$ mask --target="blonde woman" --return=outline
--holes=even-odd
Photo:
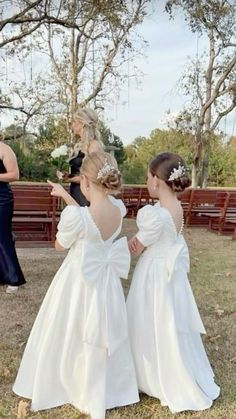
[[[53,280],[43,302],[31,332],[13,389],[18,395],[32,399],[31,409],[36,411],[70,403],[76,408],[90,415],[91,419],[104,419],[106,409],[134,403],[139,400],[134,369],[128,337],[127,320],[125,302],[120,277],[127,277],[130,264],[130,257],[126,237],[116,239],[120,234],[126,210],[122,201],[109,195],[118,191],[121,185],[121,176],[114,158],[107,153],[91,153],[84,158],[80,173],[80,183],[82,192],[91,206],[80,207],[60,184],[52,183],[52,195],[62,197],[68,204],[61,214],[55,246],[56,250],[70,249],[62,265]]]
[[[13,195],[9,182],[11,182],[19,179],[19,171],[15,154],[11,148],[3,142],[3,138],[0,133],[0,285],[7,285],[6,292],[10,294],[14,293],[18,291],[18,287],[26,282],[23,274],[21,270],[15,249],[12,231],[12,222],[14,202]]]
[[[73,116],[72,123],[71,127],[74,135],[77,140],[74,146],[72,154],[69,161],[70,169],[70,173],[67,180],[71,182],[70,187],[70,194],[80,206],[85,206],[89,205],[87,200],[81,191],[79,180],[80,170],[84,157],[88,154],[92,152],[103,151],[103,145],[100,139],[100,134],[97,128],[98,121],[98,117],[95,111],[91,109],[87,108],[79,108]],[[62,177],[61,171],[59,172],[57,177]]]

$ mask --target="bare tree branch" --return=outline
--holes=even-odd
[[[232,102],[230,106],[226,109],[218,114],[217,118],[215,120],[212,124],[210,128],[214,133],[215,128],[216,129],[220,122],[222,118],[228,114],[235,108],[236,108],[236,103]]]

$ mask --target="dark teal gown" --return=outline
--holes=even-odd
[[[9,184],[5,182],[0,181],[0,284],[3,285],[5,284],[14,286],[18,286],[22,285],[26,282],[19,263],[16,252],[14,242],[12,231],[12,219],[13,215],[14,203],[13,194]],[[0,158],[0,173],[7,173],[5,168],[2,160]]]

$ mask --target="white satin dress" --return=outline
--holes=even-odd
[[[138,232],[137,237],[146,248],[140,258],[135,269],[127,301],[128,318],[131,346],[135,363],[139,390],[159,399],[162,405],[169,407],[172,412],[178,412],[188,410],[203,410],[208,408],[212,405],[212,401],[219,396],[219,388],[214,381],[214,375],[203,346],[200,334],[205,332],[187,276],[189,269],[189,255],[187,245],[181,232],[178,234],[170,212],[158,204],[153,206],[147,205],[139,211],[137,217]]]
[[[120,233],[122,225],[122,219],[126,212],[123,202],[110,197],[114,205],[119,206],[121,213],[121,220],[119,228],[108,240],[104,241],[87,207],[68,206],[63,210],[58,227],[57,239],[62,246],[70,249],[64,261],[55,276],[44,299],[30,334],[13,389],[16,394],[32,400],[31,409],[35,411],[55,407],[68,403],[80,410],[91,415],[91,419],[105,419],[105,409],[139,402],[135,371],[128,338],[127,313],[120,278],[127,278],[130,264],[130,258],[126,237],[115,240]]]

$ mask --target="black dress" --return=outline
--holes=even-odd
[[[81,206],[89,206],[90,204],[82,193],[81,191],[80,184],[71,182],[70,187],[70,194],[76,201]],[[70,177],[73,177],[80,174],[80,168],[82,164],[83,159],[86,155],[81,151],[79,151],[77,156],[73,158],[69,161],[70,169]]]
[[[12,231],[12,226],[13,208],[14,204],[13,195],[12,191],[8,183],[0,181],[0,285],[6,284],[14,286],[18,286],[23,284],[26,282],[24,276],[20,267],[15,248],[13,236]],[[7,173],[5,168],[2,160],[0,158],[0,173]]]

